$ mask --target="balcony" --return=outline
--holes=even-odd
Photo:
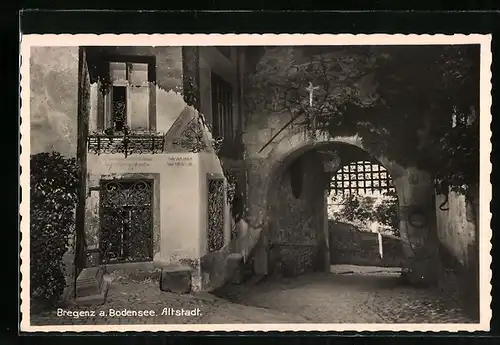
[[[113,154],[120,153],[125,155],[125,157],[134,154],[154,154],[163,153],[164,149],[165,138],[164,134],[158,133],[135,133],[125,134],[117,133],[113,134],[99,133],[93,133],[88,135],[87,142],[88,152],[99,155],[102,154]]]

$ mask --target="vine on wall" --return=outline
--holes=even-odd
[[[175,140],[180,144],[181,142],[183,148],[193,153],[197,153],[205,151],[211,147],[213,151],[219,159],[226,181],[225,187],[226,199],[232,210],[233,208],[233,204],[237,191],[237,179],[230,169],[225,166],[221,152],[221,149],[224,142],[224,138],[214,138],[209,141],[205,138],[205,133],[210,132],[210,128],[206,122],[204,116],[198,113],[197,118],[193,119],[190,124],[190,128],[188,138],[183,140],[182,138]],[[205,132],[203,130],[204,127]]]
[[[404,166],[416,166],[431,173],[436,181],[437,192],[445,195],[451,190],[467,195],[468,189],[479,182],[479,156],[479,46],[469,45],[465,46],[345,47],[332,47],[310,52],[314,48],[292,47],[272,47],[266,48],[248,82],[247,104],[253,109],[266,109],[272,104],[271,110],[278,116],[280,112],[294,114],[303,118],[301,125],[306,132],[314,133],[318,131],[331,136],[338,136],[358,134],[369,152],[375,155],[382,155]],[[315,86],[312,105],[310,103],[309,83]]]
[[[74,158],[66,158],[56,152],[32,155],[30,161],[30,279],[31,299],[43,305],[52,305],[56,303],[63,292],[66,285],[64,270],[63,257],[67,250],[70,238],[74,234],[75,226],[75,209],[78,201],[80,176],[79,166]]]

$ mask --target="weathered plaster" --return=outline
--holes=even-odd
[[[302,171],[299,177],[302,181],[302,191],[298,197],[292,193],[292,174],[289,166],[277,178],[274,185],[270,186],[269,195],[269,206],[267,216],[268,224],[267,239],[271,245],[269,255],[269,269],[273,272],[280,272],[285,264],[289,268],[295,266],[294,271],[298,273],[311,270],[322,269],[325,261],[322,257],[327,254],[327,245],[324,233],[324,209],[323,205],[324,195],[323,165],[319,157],[313,151],[302,155],[298,164],[302,165]]]
[[[150,56],[155,57],[156,63],[155,69],[156,81],[149,86],[154,88],[154,107],[150,108],[156,113],[156,131],[166,133],[184,109],[186,105],[183,96],[183,76],[182,53],[182,47],[106,47],[106,53],[112,55],[137,56]],[[90,131],[97,130],[97,111],[101,105],[98,102],[98,87],[97,83],[93,83],[91,87],[91,112]]]
[[[75,157],[77,148],[78,84],[78,67],[79,47],[32,47],[30,54],[30,120],[31,154],[56,151],[66,156]]]
[[[439,209],[439,205],[441,205],[446,198],[441,195],[436,195],[436,202],[437,232],[440,243],[464,266],[468,266],[469,262],[470,246],[475,247],[477,243],[477,238],[478,222],[476,218],[470,216],[471,210],[474,206],[471,201],[467,201],[465,196],[451,191],[448,196],[448,203],[442,207],[446,210]]]
[[[184,258],[199,258],[198,244],[199,238],[199,205],[197,201],[199,197],[197,180],[198,172],[198,158],[196,154],[184,154],[144,155],[132,156],[125,158],[123,154],[115,154],[89,155],[88,159],[89,173],[89,187],[96,184],[99,179],[118,178],[137,178],[154,177],[154,222],[156,231],[159,236],[159,243],[155,242],[155,249],[154,261],[161,263],[168,263]],[[158,238],[157,234],[153,237]]]
[[[185,104],[183,98],[172,94],[171,108],[176,110],[169,119],[169,129],[166,124],[164,153],[153,155],[149,154],[133,155],[126,157],[122,154],[113,154],[89,155],[89,180],[96,180],[107,177],[140,176],[156,173],[155,186],[156,192],[154,218],[155,226],[154,239],[155,248],[154,262],[159,266],[166,266],[174,264],[188,265],[192,271],[192,289],[196,291],[204,288],[199,259],[207,254],[207,174],[223,174],[221,164],[211,145],[211,135],[203,118],[199,118],[197,110]],[[94,217],[87,216],[88,237],[95,237],[98,222],[95,204],[99,202],[89,200],[88,214],[94,213]],[[231,225],[228,205],[226,203],[225,239],[226,248],[230,237]],[[196,142],[207,147],[199,153],[191,153],[192,144]],[[218,263],[214,269],[221,272],[226,269]],[[198,139],[193,136],[194,130],[201,135]],[[93,85],[94,96],[98,89]],[[163,125],[159,119],[159,130]],[[222,251],[222,256],[227,255],[226,251]],[[98,114],[94,111],[94,119]],[[98,198],[98,193],[93,192]],[[94,108],[98,106],[94,103]]]
[[[470,191],[469,198],[454,192],[448,193],[448,202],[443,205],[444,196],[436,195],[437,234],[439,241],[440,256],[445,268],[443,274],[439,280],[440,288],[450,295],[456,298],[464,309],[473,317],[479,318],[479,291],[481,280],[479,274],[479,223],[478,218],[479,212],[478,197],[480,189],[476,187]]]

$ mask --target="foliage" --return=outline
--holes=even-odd
[[[375,209],[373,213],[374,219],[382,225],[386,227],[392,231],[397,234],[399,233],[399,227],[398,206],[399,208],[397,197],[395,192],[388,192],[379,204],[375,204]]]
[[[75,224],[75,207],[77,202],[79,187],[79,170],[75,158],[65,158],[55,151],[51,153],[41,153],[31,156],[30,169],[30,239],[31,243],[30,256],[31,295],[33,299],[46,303],[52,304],[56,302],[65,288],[65,282],[62,259],[67,250],[68,242],[74,230]]]
[[[338,196],[334,199],[336,204],[341,206],[332,210],[329,216],[338,221],[353,224],[361,230],[367,231],[371,231],[371,226],[374,222],[378,222],[379,230],[396,235],[400,234],[399,233],[398,202],[395,193],[391,193],[387,192],[379,197],[369,195],[353,194],[342,196]]]
[[[382,155],[404,166],[416,166],[430,172],[441,185],[449,186],[454,190],[465,193],[468,187],[478,183],[479,126],[478,122],[479,104],[479,47],[471,45],[465,46],[419,46],[335,47],[270,47],[265,49],[249,82],[248,102],[252,107],[293,114],[301,119],[306,130],[315,133],[319,131],[333,136],[358,134],[362,138],[364,147],[373,155]],[[320,88],[315,90],[313,106],[309,105],[309,91],[305,89],[309,83]],[[439,188],[438,192],[446,193],[448,188]]]

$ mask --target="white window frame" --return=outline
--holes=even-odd
[[[114,127],[112,119],[113,117],[113,87],[117,86],[126,88],[126,124],[128,128],[132,130],[131,125],[132,121],[131,114],[130,87],[136,87],[130,83],[130,70],[132,65],[138,63],[127,61],[108,61],[109,69],[109,77],[110,83],[108,92],[104,96],[104,124],[105,128],[112,128]],[[125,64],[125,81],[112,81],[112,66],[110,66],[115,63],[120,64]],[[151,128],[149,109],[151,98],[148,92],[148,107],[146,116],[148,125],[146,130],[150,130]],[[147,73],[149,73],[149,69],[151,66],[147,63],[141,63],[147,65]],[[149,80],[146,80],[149,89]]]

